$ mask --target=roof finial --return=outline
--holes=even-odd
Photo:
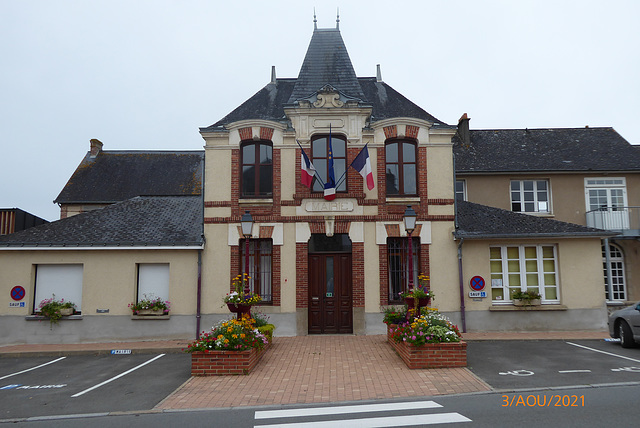
[[[339,8],[337,8],[337,14],[336,25],[336,29],[339,29],[339,21],[340,23],[339,14]]]
[[[314,25],[314,30],[317,30],[317,22],[316,15],[315,6],[314,9],[314,21],[313,19]]]

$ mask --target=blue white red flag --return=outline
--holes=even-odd
[[[374,188],[374,180],[367,146],[366,144],[351,164],[352,167],[357,170],[360,174],[366,181],[368,189],[371,190]]]
[[[301,180],[302,184],[309,188],[311,188],[316,170],[308,157],[304,151],[301,146]]]

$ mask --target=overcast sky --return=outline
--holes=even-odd
[[[640,49],[640,1],[543,0],[469,1],[353,1],[234,1],[0,0],[0,208],[19,208],[52,221],[59,217],[59,208],[52,203],[86,153],[91,138],[101,139],[105,150],[167,149],[198,150],[204,145],[197,129],[216,122],[268,83],[273,64],[279,77],[297,77],[312,34],[314,6],[320,28],[336,27],[336,8],[340,7],[340,29],[358,77],[376,76],[376,64],[381,64],[383,80],[440,120],[454,125],[463,113],[468,113],[472,129],[484,129],[611,126],[632,144],[640,144]]]

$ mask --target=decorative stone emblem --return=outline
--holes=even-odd
[[[344,102],[340,100],[340,94],[330,85],[326,85],[319,91],[317,95],[317,100],[312,104],[317,108],[326,107],[330,108],[335,107],[342,107],[344,104]]]

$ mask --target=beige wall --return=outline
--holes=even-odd
[[[484,278],[486,283],[485,291],[490,296],[490,281],[491,277],[489,247],[494,246],[532,244],[552,244],[557,245],[557,266],[560,304],[569,309],[585,309],[600,308],[604,303],[603,271],[600,262],[601,256],[600,239],[568,239],[525,241],[520,240],[486,241],[466,240],[462,246],[463,264],[463,280],[466,311],[486,311],[493,305],[490,297],[477,301],[467,296],[471,290],[469,285],[471,278],[478,275]],[[597,261],[594,263],[585,263],[585,260]]]
[[[511,179],[524,180],[549,180],[551,189],[552,217],[557,220],[586,225],[585,178],[602,177],[626,177],[628,206],[640,206],[640,174],[620,174],[612,173],[607,175],[595,174],[536,174],[474,175],[459,174],[457,179],[465,179],[467,187],[467,199],[472,202],[500,208],[511,211],[510,200],[510,183]]]
[[[119,315],[132,315],[127,305],[135,300],[137,287],[137,263],[170,263],[170,288],[171,314],[195,314],[195,308],[197,281],[197,251],[193,250],[178,251],[172,250],[147,250],[131,251],[127,250],[45,251],[28,251],[2,250],[0,254],[0,315],[13,315],[24,316],[32,314],[35,280],[36,264],[83,264],[82,315],[96,315],[96,309],[108,309],[109,313],[100,316]],[[17,285],[22,285],[26,290],[26,308],[9,308],[10,290]]]

